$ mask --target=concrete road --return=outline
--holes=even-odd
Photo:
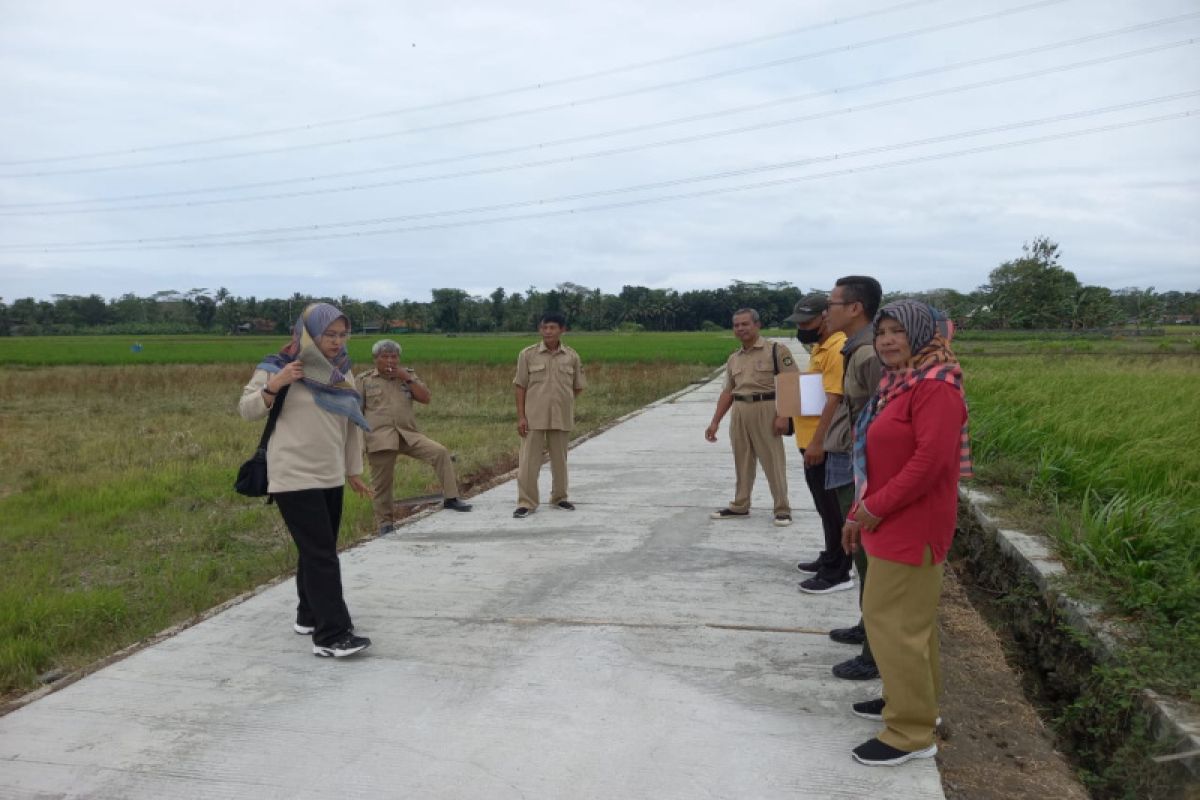
[[[714,381],[654,405],[570,452],[572,513],[544,507],[526,520],[513,520],[516,486],[509,482],[475,498],[473,514],[438,512],[342,555],[346,595],[358,628],[375,642],[361,657],[335,661],[312,656],[308,639],[291,632],[295,588],[288,581],[0,719],[0,798],[890,798],[942,798],[939,776],[932,760],[873,769],[853,763],[849,749],[875,734],[878,725],[850,715],[849,704],[878,692],[878,682],[852,683],[832,678],[830,666],[856,652],[828,640],[826,631],[857,619],[855,591],[813,597],[797,593],[795,562],[819,550],[820,531],[796,456],[788,465],[796,524],[782,530],[771,525],[770,497],[760,475],[750,519],[716,522],[707,515],[732,497],[733,472],[725,425],[715,446],[702,440],[721,382]]]

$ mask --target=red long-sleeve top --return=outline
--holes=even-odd
[[[874,531],[862,530],[862,544],[869,556],[917,566],[922,565],[925,547],[930,546],[934,564],[943,562],[950,547],[956,524],[961,429],[968,414],[960,391],[951,385],[935,380],[924,380],[889,403],[869,427],[867,435],[867,492],[861,503],[882,520]]]

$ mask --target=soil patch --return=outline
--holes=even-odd
[[[1006,661],[1001,641],[969,601],[952,563],[947,566],[940,611],[943,682],[943,696],[939,707],[945,721],[940,731],[938,763],[941,770],[944,791],[948,800],[1011,800],[1015,798],[1054,798],[1058,800],[1086,800],[1089,796],[1062,755],[1054,749],[1051,735],[1023,692],[1020,679]]]

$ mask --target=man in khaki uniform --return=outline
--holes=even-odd
[[[393,497],[394,468],[398,455],[410,456],[430,464],[438,475],[446,508],[458,511],[470,511],[472,507],[459,498],[459,489],[451,456],[447,448],[420,433],[417,428],[412,402],[427,404],[431,401],[431,391],[413,370],[399,366],[400,345],[392,340],[380,340],[371,348],[375,367],[359,375],[356,380],[356,387],[362,398],[363,412],[372,429],[366,435],[366,446],[374,494],[374,512],[382,534],[393,529],[395,521]]]
[[[737,519],[749,516],[752,487],[756,476],[756,459],[766,475],[774,503],[774,524],[781,527],[790,525],[792,521],[787,486],[785,455],[781,437],[787,433],[789,418],[776,415],[774,372],[799,372],[790,351],[786,346],[768,342],[760,336],[761,322],[757,311],[744,307],[733,314],[733,331],[743,346],[729,356],[726,365],[726,381],[711,422],[705,432],[707,441],[716,442],[719,423],[732,406],[734,411],[730,427],[730,437],[737,475],[735,498],[728,506],[711,514],[712,519]]]
[[[562,510],[574,510],[574,505],[568,500],[567,449],[569,432],[573,426],[574,400],[586,387],[581,360],[573,349],[561,343],[561,336],[566,327],[566,317],[553,311],[542,316],[538,327],[543,342],[526,348],[520,353],[514,382],[519,434],[522,438],[518,474],[518,505],[512,516],[524,519],[539,506],[538,478],[544,450],[549,450],[552,476],[551,505]]]

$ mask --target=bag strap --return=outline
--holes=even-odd
[[[258,449],[265,449],[274,430],[286,395],[290,386],[290,384],[281,389],[277,394],[274,402],[271,407],[266,425],[260,439]]]

